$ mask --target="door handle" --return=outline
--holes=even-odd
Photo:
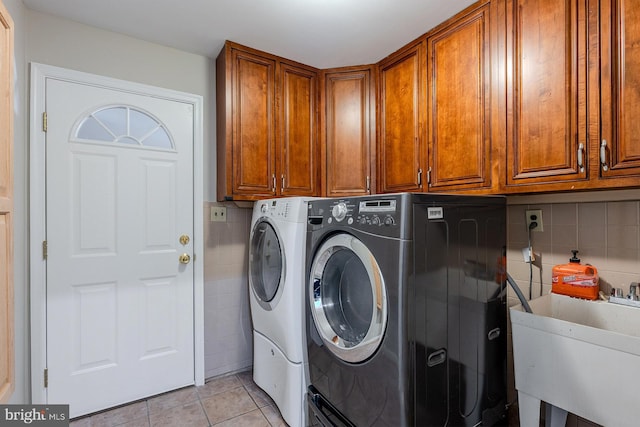
[[[182,264],[189,264],[191,260],[190,254],[184,253],[179,256],[179,262]]]

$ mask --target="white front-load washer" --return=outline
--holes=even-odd
[[[304,314],[306,223],[309,197],[292,197],[255,201],[251,226],[249,262],[250,304],[253,328],[253,381],[273,398],[284,419],[291,427],[306,426],[306,412],[305,395],[306,391],[305,338]]]

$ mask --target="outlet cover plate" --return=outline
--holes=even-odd
[[[213,222],[226,222],[227,220],[227,216],[226,207],[212,206],[210,210],[210,221]]]
[[[538,225],[530,230],[535,231],[543,232],[543,223],[542,210],[539,209],[535,210],[525,210],[526,218],[526,226],[528,230],[531,223],[535,221]]]

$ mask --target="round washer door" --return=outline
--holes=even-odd
[[[319,334],[328,349],[339,358],[350,363],[358,363],[366,360],[377,350],[384,336],[387,320],[387,310],[386,287],[378,264],[370,250],[357,238],[344,232],[330,237],[320,246],[313,259],[310,272],[310,300],[312,316]]]
[[[285,278],[285,267],[284,250],[278,234],[272,224],[265,219],[257,222],[252,230],[249,254],[249,277],[251,288],[259,303],[265,310],[271,310],[279,298],[281,286]]]

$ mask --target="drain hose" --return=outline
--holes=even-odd
[[[522,293],[520,289],[512,277],[507,273],[506,276],[509,283],[514,290],[517,296],[520,301],[526,312],[531,313],[532,313],[532,310],[529,305],[528,302]]]

